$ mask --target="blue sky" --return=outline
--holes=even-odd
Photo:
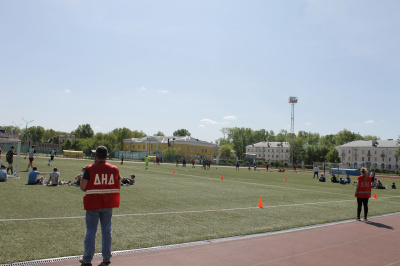
[[[212,142],[223,136],[220,130],[224,127],[243,127],[272,130],[277,133],[282,129],[290,131],[291,107],[288,101],[289,96],[299,97],[295,108],[295,133],[302,130],[323,135],[334,134],[346,128],[362,135],[376,135],[382,139],[397,139],[400,134],[397,109],[400,93],[400,30],[400,1],[342,0],[304,0],[270,1],[266,0],[138,1],[66,1],[38,1],[0,0],[0,77],[2,125],[26,125],[22,118],[28,121],[35,120],[28,125],[69,132],[88,122],[96,132],[108,132],[116,128],[125,127],[152,135],[160,131],[168,135],[181,128],[189,129],[193,137]]]

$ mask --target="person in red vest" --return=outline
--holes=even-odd
[[[84,242],[84,247],[85,251],[83,257],[80,261],[82,265],[90,265],[95,252],[95,242],[98,222],[100,219],[102,234],[102,251],[103,261],[100,265],[104,266],[110,264],[112,239],[111,229],[112,209],[119,207],[120,201],[120,177],[118,168],[106,162],[108,154],[107,148],[103,146],[99,146],[96,150],[96,163],[87,166],[83,174],[80,187],[86,194],[83,199],[84,207],[86,211],[86,234]]]
[[[356,220],[360,222],[360,217],[362,205],[364,206],[364,221],[367,221],[368,207],[368,201],[371,196],[371,178],[368,174],[366,168],[362,168],[361,170],[361,174],[357,179],[357,183],[355,192],[355,196],[357,199],[357,216]]]

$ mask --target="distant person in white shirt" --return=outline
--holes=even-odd
[[[318,175],[319,169],[317,165],[315,165],[314,170],[313,168],[314,174],[313,178],[315,178],[315,175],[318,179]]]
[[[33,170],[33,163],[34,157],[35,155],[37,159],[36,149],[35,151],[35,145],[32,145],[32,148],[29,149],[27,153],[27,154],[24,159],[26,159],[27,156],[29,156],[29,163],[27,169],[27,171],[29,171],[29,167],[32,167]]]
[[[57,168],[55,168],[54,167],[53,172],[50,173],[50,179],[48,184],[46,185],[56,186],[60,186],[58,185],[62,182],[59,181],[60,173],[59,173]]]
[[[51,163],[54,159],[55,154],[56,156],[56,149],[55,148],[51,151],[50,158],[50,159],[48,163],[48,165],[49,167]]]

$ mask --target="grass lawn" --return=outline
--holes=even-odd
[[[319,182],[308,173],[249,171],[243,168],[236,172],[234,167],[218,167],[212,166],[210,170],[202,170],[200,166],[183,168],[172,165],[150,165],[149,170],[145,170],[144,163],[127,162],[119,167],[122,176],[136,174],[136,182],[135,186],[121,187],[121,201],[120,208],[114,209],[113,226],[113,250],[125,250],[233,236],[261,233],[356,218],[355,186]],[[26,186],[28,173],[20,171],[21,179],[12,179],[0,185],[0,264],[39,259],[78,255],[83,254],[83,242],[86,231],[82,198],[84,194],[79,188],[65,185],[60,187]],[[40,172],[50,172],[54,167],[58,167],[62,180],[71,180],[79,173],[81,168],[93,162],[86,160],[73,160],[56,158],[51,167],[47,165],[48,158],[38,158],[33,162]],[[400,190],[372,190],[377,193],[378,199],[371,199],[369,216],[400,212]],[[96,252],[100,252],[101,235],[98,231]],[[24,170],[29,161],[21,159],[21,170]],[[261,196],[264,208],[257,208]],[[385,180],[384,185],[391,184]],[[116,165],[118,161],[110,162]]]

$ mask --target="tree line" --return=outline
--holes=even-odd
[[[306,165],[316,161],[340,162],[340,157],[335,147],[356,140],[379,140],[380,138],[376,136],[368,135],[363,136],[345,129],[335,134],[322,136],[318,133],[300,131],[293,135],[286,130],[280,130],[277,134],[272,130],[261,129],[257,130],[241,127],[225,127],[221,129],[222,137],[216,140],[216,144],[220,145],[220,157],[225,158],[233,158],[237,157],[241,160],[245,158],[246,146],[260,142],[293,142],[293,150],[294,157],[289,160],[298,163],[305,161]],[[51,142],[59,144],[58,135],[75,135],[75,141],[73,142],[69,139],[62,144],[64,149],[80,150],[87,154],[98,146],[103,145],[107,146],[110,152],[118,150],[122,150],[123,139],[138,138],[149,136],[141,130],[131,130],[127,128],[117,128],[107,133],[95,133],[89,124],[79,125],[77,129],[69,133],[50,129],[45,129],[40,126],[33,126],[26,129],[21,129],[15,126],[4,126],[3,129],[10,133],[18,134],[21,141],[30,140],[34,142]],[[189,136],[192,134],[186,129],[179,129],[173,132],[173,136]],[[159,131],[153,136],[166,136],[163,132]],[[400,148],[398,154],[400,158]]]
[[[90,124],[78,125],[78,128],[71,132],[57,131],[50,129],[46,129],[41,126],[32,126],[26,129],[22,129],[16,126],[3,126],[2,128],[8,133],[18,134],[19,138],[22,142],[29,140],[35,143],[50,143],[61,144],[58,135],[75,135],[75,142],[68,139],[62,144],[64,150],[73,150],[82,151],[86,154],[90,154],[92,150],[101,145],[105,145],[111,153],[118,150],[122,150],[123,146],[123,139],[138,138],[149,136],[141,130],[131,130],[127,128],[117,128],[107,133],[102,133],[100,132],[95,134]],[[189,136],[192,134],[186,129],[179,129],[174,131],[173,136]],[[166,136],[163,132],[159,131],[153,135],[156,136]]]

